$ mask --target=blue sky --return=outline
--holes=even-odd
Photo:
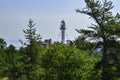
[[[37,33],[41,34],[41,35],[43,38],[44,39],[52,38],[53,41],[60,41],[60,35],[59,37],[60,32],[59,28],[60,26],[60,22],[63,18],[65,20],[67,29],[66,32],[67,34],[66,39],[74,40],[78,35],[79,34],[75,31],[76,27],[78,29],[83,28],[87,28],[87,27],[92,21],[87,18],[89,17],[86,16],[75,12],[75,9],[82,8],[84,8],[85,4],[84,5],[83,0],[0,0],[0,37],[4,38],[8,43],[9,44],[13,44],[17,46],[20,45],[18,41],[20,39],[24,40],[24,35],[22,31],[24,29],[26,29],[28,22],[29,18],[33,19],[36,24]],[[112,0],[115,6],[113,10],[114,13],[119,12],[120,12],[120,0]]]

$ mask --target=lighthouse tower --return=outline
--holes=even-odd
[[[63,19],[61,22],[61,28],[60,26],[61,34],[61,43],[64,43],[65,41],[65,32],[66,28],[65,25],[65,21]]]

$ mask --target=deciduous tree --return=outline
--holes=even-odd
[[[40,58],[41,64],[41,66],[43,70],[44,76],[43,75],[43,80],[86,80],[90,79],[88,80],[92,80],[94,79],[99,80],[99,73],[95,72],[94,67],[95,63],[100,59],[91,56],[91,57],[89,56],[87,52],[83,51],[79,51],[76,47],[71,46],[67,46],[63,44],[56,44],[49,47],[49,48],[45,50],[46,51],[41,54],[41,60]],[[95,74],[97,75],[94,75]]]

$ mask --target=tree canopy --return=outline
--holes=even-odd
[[[99,62],[99,59],[94,57],[89,56],[87,52],[81,50],[80,52],[76,47],[63,45],[64,44],[56,44],[49,47],[49,48],[45,50],[45,51],[42,55],[40,61],[41,59],[41,67],[43,68],[44,72],[44,80],[49,80],[47,79],[52,80],[78,80],[76,79],[83,80],[87,80],[87,79],[91,80],[95,79],[99,79],[99,73],[96,73],[96,75],[92,75],[95,74],[94,67],[95,64],[98,60]]]

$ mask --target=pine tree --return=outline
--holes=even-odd
[[[77,30],[81,35],[82,36],[86,37],[86,39],[94,40],[94,41],[98,42],[97,46],[102,46],[102,57],[101,61],[102,75],[102,80],[113,80],[111,74],[109,72],[110,70],[108,58],[108,50],[113,47],[116,47],[117,41],[120,35],[120,15],[117,13],[114,17],[111,11],[111,9],[115,6],[113,6],[111,1],[104,0],[104,2],[102,3],[98,0],[84,0],[86,4],[86,7],[82,10],[76,10],[77,12],[88,15],[89,17],[95,21],[95,24],[91,24],[93,25],[87,28],[89,28],[88,30],[84,29]]]
[[[25,48],[25,52],[21,53],[23,54],[23,62],[25,66],[24,67],[24,73],[27,79],[28,80],[37,80],[37,75],[36,77],[37,73],[34,72],[37,70],[38,66],[38,58],[40,51],[39,52],[40,48],[40,47],[38,43],[38,42],[41,38],[41,36],[37,34],[36,35],[35,23],[34,25],[33,20],[29,19],[31,20],[29,20],[28,29],[22,31],[25,33],[25,37],[27,41],[26,44],[27,47]]]
[[[31,44],[35,43],[41,39],[41,38],[40,34],[36,34],[35,23],[33,23],[33,20],[29,19],[28,29],[22,31],[25,33],[25,37],[27,41],[29,44],[29,45],[33,45]]]

